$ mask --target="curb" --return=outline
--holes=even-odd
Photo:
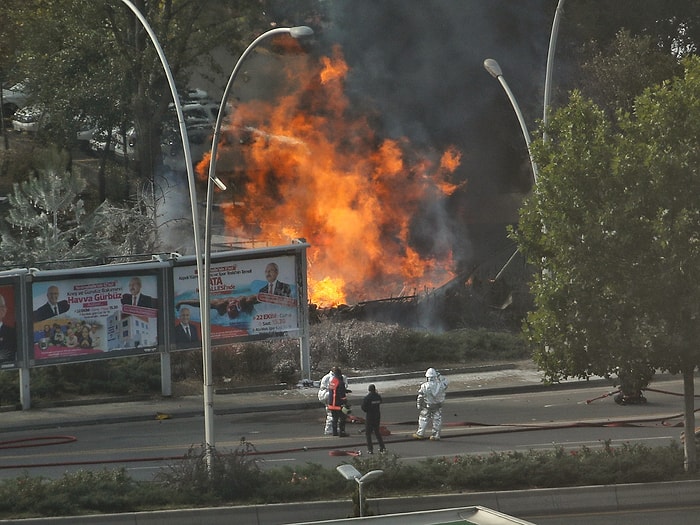
[[[369,499],[368,503],[375,517],[413,512],[437,510],[478,505],[522,519],[535,520],[539,517],[558,516],[564,524],[568,515],[591,513],[623,511],[641,509],[672,509],[695,507],[700,504],[700,481],[690,480],[675,482],[659,482],[644,484],[606,485],[510,491],[496,491],[459,494],[415,496]],[[145,525],[165,524],[170,525],[220,525],[234,523],[244,523],[250,525],[301,525],[347,518],[353,507],[348,490],[348,497],[340,500],[175,510],[80,516],[10,520],[1,522],[31,525]]]
[[[84,426],[98,424],[114,424],[132,421],[143,421],[153,419],[153,412],[144,412],[130,413],[128,406],[122,413],[110,415],[103,413],[98,416],[69,417],[64,415],[60,422],[43,420],[3,425],[0,429],[0,433],[17,431],[40,430],[62,426]],[[480,397],[506,395],[514,393],[529,393],[551,391],[561,391],[585,387],[602,387],[613,388],[609,379],[598,378],[586,380],[575,380],[552,384],[525,384],[454,391],[450,391],[450,396],[469,397]],[[109,398],[69,401],[38,407],[42,410],[58,408],[89,406],[134,402],[155,399],[149,396],[132,396],[123,398]],[[218,408],[214,409],[214,415],[229,415],[280,411],[280,402],[275,402]],[[349,378],[355,384],[406,379],[419,378],[423,376],[423,371],[392,374],[359,376]],[[462,374],[517,369],[517,365],[509,364],[445,369],[446,374]],[[197,408],[185,407],[173,407],[166,410],[170,418],[186,418],[203,416],[203,404],[198,403]],[[277,384],[227,389],[223,396],[237,393],[268,392],[288,389],[286,385]],[[285,400],[283,404],[286,410],[317,410],[321,404],[315,398],[304,400]],[[383,394],[384,403],[414,401],[416,394],[388,394]],[[668,374],[655,375],[655,382],[678,379]],[[154,400],[154,406],[159,401]]]

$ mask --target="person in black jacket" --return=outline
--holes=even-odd
[[[373,454],[372,432],[375,435],[380,448],[380,453],[386,452],[386,450],[380,430],[380,407],[382,399],[374,384],[368,385],[368,393],[364,398],[361,405],[361,409],[366,413],[365,426],[365,430],[368,452],[369,454]]]

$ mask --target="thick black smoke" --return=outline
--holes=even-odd
[[[479,265],[507,244],[505,225],[516,221],[519,199],[512,196],[527,194],[533,181],[526,147],[516,116],[501,85],[483,67],[484,58],[496,58],[524,114],[530,131],[534,131],[542,115],[544,79],[548,44],[557,0],[367,0],[307,2],[303,0],[272,0],[269,15],[282,25],[309,24],[315,26],[317,51],[330,55],[332,46],[339,46],[350,69],[345,90],[357,112],[369,115],[378,136],[392,138],[406,137],[416,150],[442,152],[453,145],[462,152],[461,165],[455,175],[455,182],[467,181],[447,202],[432,203],[412,220],[411,243],[423,255],[439,255],[451,249],[460,271]],[[322,7],[321,16],[307,17],[314,5]]]
[[[446,237],[437,230],[442,226],[449,227],[456,259],[468,264],[483,260],[505,240],[504,224],[513,221],[516,211],[512,206],[494,210],[494,203],[503,203],[503,194],[528,192],[532,179],[526,148],[515,114],[500,84],[484,70],[484,58],[493,58],[498,61],[532,131],[542,115],[542,97],[547,49],[554,10],[551,0],[432,0],[416,1],[394,0],[354,0],[349,2],[329,2],[328,23],[319,39],[322,45],[340,44],[351,71],[347,80],[347,92],[357,105],[377,113],[375,121],[384,137],[407,137],[415,147],[443,151],[453,143],[463,153],[462,164],[456,175],[458,180],[467,180],[467,184],[452,197],[444,210],[425,210],[425,215],[414,220],[413,241],[430,252],[433,239]],[[483,240],[485,227],[489,232]]]

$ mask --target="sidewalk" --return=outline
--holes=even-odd
[[[74,426],[149,420],[161,418],[191,417],[201,415],[204,411],[202,394],[178,397],[151,397],[118,398],[75,401],[42,408],[3,412],[0,433],[53,428],[60,426]],[[530,362],[515,363],[440,370],[450,381],[449,391],[451,396],[481,396],[505,393],[516,390],[520,392],[573,388],[583,384],[613,390],[610,380],[596,379],[585,382],[571,381],[555,385],[544,385],[541,381],[541,375]],[[215,391],[213,404],[216,415],[273,411],[283,409],[318,409],[317,386],[282,389],[272,387],[265,389],[256,388]],[[419,386],[424,379],[423,370],[409,373],[349,377],[351,401],[362,399],[370,383],[374,383],[386,403],[411,400],[415,398]]]

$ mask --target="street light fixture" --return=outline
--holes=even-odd
[[[547,142],[546,126],[548,122],[548,116],[551,97],[551,88],[553,65],[560,21],[563,11],[563,6],[566,0],[559,0],[556,10],[550,35],[546,67],[544,91],[543,110],[543,140]]]
[[[560,21],[563,11],[565,0],[559,0],[556,9],[551,30],[547,57],[545,77],[543,107],[543,141],[545,142],[549,139],[546,132],[551,96],[552,72]],[[486,59],[484,62],[485,69],[495,78],[497,78],[504,88],[515,111],[524,135],[533,172],[533,178],[535,185],[537,184],[538,170],[536,165],[532,158],[530,145],[531,139],[519,107],[502,74],[502,71],[498,63],[493,59]],[[517,248],[514,253],[503,266],[494,279],[494,281],[499,278],[514,258],[518,251]]]
[[[195,177],[188,135],[184,115],[172,72],[162,48],[155,33],[144,16],[130,0],[121,0],[135,15],[146,31],[157,52],[165,73],[172,95],[176,111],[183,150],[188,182],[193,226],[193,237],[199,290],[208,290],[208,279],[205,279],[204,270],[204,263],[202,255],[200,225],[197,208]],[[211,467],[211,452],[214,444],[206,438],[206,451],[207,465]],[[204,382],[205,398],[205,421],[211,418],[210,412],[211,407],[207,405],[207,401],[212,402],[206,398],[206,375]],[[208,312],[208,301],[204,304],[201,292],[199,298],[199,306],[200,312]],[[206,362],[208,356],[203,343],[203,358]],[[202,330],[209,334],[209,327],[202,324]],[[205,424],[205,436],[210,425]]]
[[[277,28],[264,33],[252,42],[240,57],[231,75],[219,109],[213,141],[207,193],[207,198],[204,253],[202,250],[199,218],[197,210],[195,175],[184,115],[172,72],[164,52],[153,29],[138,8],[129,0],[121,0],[135,15],[146,31],[157,52],[165,73],[171,92],[176,111],[183,150],[189,188],[193,229],[193,235],[199,296],[199,305],[202,334],[203,383],[205,431],[205,455],[208,467],[211,468],[212,453],[215,446],[213,427],[213,397],[210,320],[209,289],[210,257],[210,231],[213,183],[223,190],[227,188],[215,175],[215,164],[219,130],[222,122],[226,99],[242,61],[260,41],[275,34],[287,33],[296,38],[313,34],[312,30],[305,26],[290,28]]]
[[[363,475],[354,467],[348,464],[337,466],[336,469],[346,480],[355,480],[358,484],[359,517],[363,517],[363,484],[368,483],[378,478],[384,474],[383,470],[373,470]]]
[[[275,35],[288,34],[294,38],[298,38],[313,35],[313,30],[306,26],[287,28],[274,28],[260,35],[248,45],[235,64],[224,91],[219,108],[213,135],[208,176],[205,221],[205,238],[203,268],[198,270],[201,279],[199,287],[200,315],[202,334],[204,390],[204,398],[205,440],[208,457],[215,446],[214,429],[212,363],[211,345],[209,284],[211,269],[211,242],[212,212],[214,184],[222,190],[227,188],[216,175],[217,152],[220,132],[225,114],[226,102],[242,63],[258,44],[264,40]]]
[[[495,78],[499,81],[507,95],[516,114],[526,143],[532,168],[534,183],[537,184],[538,170],[531,153],[531,138],[522,113],[518,104],[504,77],[500,66],[496,60],[487,57],[483,64],[485,69]]]

